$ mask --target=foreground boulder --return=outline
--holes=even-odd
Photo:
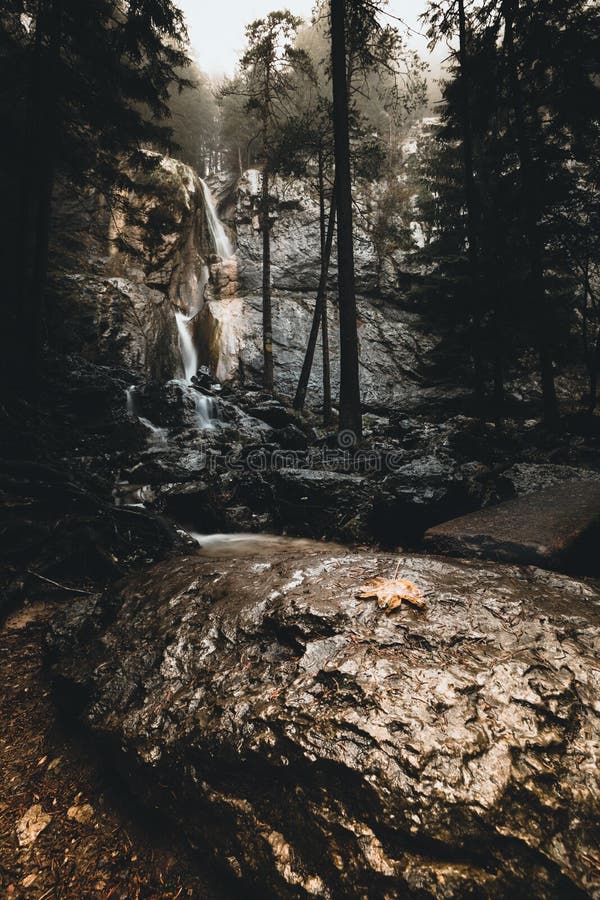
[[[281,541],[257,555],[195,555],[159,565],[104,596],[74,602],[55,623],[49,646],[56,691],[112,754],[137,794],[173,819],[193,840],[210,846],[218,860],[260,896],[340,898],[535,896],[539,898],[599,896],[600,782],[597,761],[600,744],[599,594],[582,583],[546,572],[414,556],[395,557],[305,544],[283,553]],[[375,576],[396,577],[412,581],[428,600],[424,611],[404,605],[388,615],[373,601],[356,598],[362,585]]]

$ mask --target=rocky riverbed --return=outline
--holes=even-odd
[[[83,271],[62,272],[56,280],[52,345],[38,396],[26,399],[15,392],[1,408],[1,613],[61,606],[51,626],[44,672],[40,667],[45,621],[4,633],[3,660],[13,684],[5,705],[12,731],[5,754],[22,794],[13,814],[51,817],[35,852],[23,862],[11,830],[9,886],[56,888],[56,862],[70,840],[82,840],[100,862],[73,869],[69,890],[81,893],[87,870],[111,892],[122,889],[125,869],[113,866],[104,851],[123,842],[77,831],[62,800],[50,811],[44,798],[61,790],[73,794],[72,806],[103,807],[101,833],[116,821],[93,771],[69,753],[64,780],[26,753],[21,767],[8,758],[17,732],[30,745],[53,754],[48,676],[65,721],[82,727],[95,753],[117,768],[142,809],[152,809],[204,858],[209,855],[245,897],[498,897],[535,895],[544,898],[598,896],[596,750],[598,592],[593,583],[597,531],[576,564],[537,545],[535,561],[571,572],[572,578],[527,567],[450,561],[421,553],[426,530],[462,515],[442,549],[485,556],[493,538],[512,553],[511,510],[516,509],[525,534],[542,490],[554,489],[567,507],[579,495],[587,508],[600,480],[600,436],[595,418],[566,414],[560,435],[539,424],[538,387],[524,369],[511,387],[502,423],[474,398],[467,372],[447,373],[447,336],[432,328],[412,293],[403,253],[376,261],[368,229],[361,234],[357,271],[365,428],[363,441],[320,424],[318,355],[304,415],[290,406],[311,315],[316,261],[305,252],[316,226],[314,197],[291,184],[278,184],[274,250],[276,393],[260,387],[260,304],[257,295],[258,237],[252,179],[223,186],[220,224],[205,185],[184,165],[148,153],[145,182],[132,200],[132,221],[89,243]],[[183,863],[176,873],[160,847],[140,854],[133,874],[155,896],[220,896],[221,882]],[[385,578],[394,602],[387,612],[364,589],[376,577]],[[573,390],[568,379],[559,384],[565,414]],[[18,704],[50,723],[36,730]],[[335,357],[336,309],[332,303],[330,329]],[[28,699],[18,693],[19,678],[33,689]],[[551,521],[572,522],[571,507]]]

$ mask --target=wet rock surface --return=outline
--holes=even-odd
[[[424,325],[420,316],[413,311],[401,309],[394,304],[363,298],[358,298],[361,386],[363,402],[366,408],[387,409],[397,406],[409,411],[434,402],[440,404],[457,392],[445,384],[431,384],[428,370],[432,363],[439,341]],[[197,328],[201,357],[223,381],[235,379],[242,384],[262,379],[262,298],[257,293],[208,303],[198,317]],[[273,325],[275,380],[277,390],[288,398],[294,396],[310,330],[315,300],[311,293],[297,294],[276,292],[273,297]],[[338,352],[339,321],[337,308],[330,303],[329,316],[332,368],[332,390],[335,397],[339,389]],[[318,406],[322,401],[322,359],[320,342],[318,342],[308,393],[308,406]]]
[[[196,555],[154,568],[104,595],[75,602],[56,619],[49,646],[57,693],[114,758],[143,802],[164,812],[195,841],[210,847],[221,864],[263,897],[483,897],[532,896],[543,898],[598,896],[598,741],[600,595],[591,586],[540,570],[447,561],[426,557],[290,548],[286,554],[275,545],[257,556]],[[404,605],[388,616],[372,601],[356,599],[362,585],[377,574],[391,579],[396,574],[413,582],[428,598],[424,612]]]
[[[277,291],[296,292],[316,292],[320,268],[319,205],[316,193],[305,180],[275,176],[271,183],[271,201],[273,221],[272,238],[272,270],[273,286]],[[377,293],[393,298],[403,296],[403,277],[408,272],[419,273],[419,268],[401,248],[378,248],[373,226],[377,219],[377,206],[383,185],[363,183],[355,185],[355,197],[363,213],[355,218],[355,264],[357,291],[366,295]],[[243,292],[259,291],[261,287],[262,257],[259,217],[261,198],[261,179],[258,170],[248,170],[238,183],[236,194],[236,208],[233,214],[237,232],[240,263],[239,270],[240,286]],[[333,259],[336,252],[334,240]]]
[[[424,538],[426,546],[434,552],[534,565],[561,571],[578,570],[590,574],[600,574],[600,480],[574,480],[569,483],[556,485],[536,493],[528,493],[524,496],[485,510],[480,510],[429,529]]]

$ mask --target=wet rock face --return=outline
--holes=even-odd
[[[271,182],[272,228],[272,282],[274,290],[294,293],[317,292],[320,268],[319,206],[317,193],[306,180],[276,177]],[[417,269],[410,261],[407,253],[397,248],[381,253],[377,248],[372,227],[376,220],[382,185],[361,183],[355,193],[355,199],[359,202],[364,214],[355,218],[355,274],[358,293],[369,295],[380,294],[391,299],[402,297],[406,274]],[[261,177],[257,170],[249,170],[238,184],[235,219],[238,242],[239,272],[240,288],[245,292],[259,292],[262,284],[262,237],[260,229]],[[336,259],[335,241],[332,258]]]
[[[79,327],[72,343],[87,357],[100,364],[126,368],[132,372],[151,378],[165,380],[173,376],[180,366],[176,326],[171,303],[163,292],[125,277],[99,277],[92,275],[75,275],[66,280],[65,286],[72,298],[73,307],[77,308],[76,319],[79,323],[83,317],[88,329]]]
[[[195,841],[206,842],[222,865],[262,896],[405,898],[536,896],[540,898],[598,896],[600,883],[596,860],[600,786],[596,761],[598,741],[600,595],[578,582],[540,571],[444,561],[430,557],[399,557],[307,548],[286,553],[277,547],[259,556],[190,557],[157,566],[105,596],[74,603],[55,622],[50,648],[54,676],[62,690],[66,687],[83,722],[118,757],[120,767],[145,801],[167,813]],[[393,577],[396,571],[427,594],[426,611],[404,606],[388,616],[371,601],[356,599],[360,587],[373,576]]]
[[[432,398],[443,404],[446,389],[431,384],[425,374],[438,340],[424,331],[420,316],[390,304],[363,299],[358,301],[359,325],[361,392],[365,407],[417,409]],[[224,382],[233,379],[261,383],[263,362],[262,343],[262,299],[257,294],[243,297],[208,302],[198,317],[196,326],[201,358]],[[294,396],[310,330],[315,300],[309,295],[282,294],[273,296],[273,321],[275,384],[278,391],[290,397]],[[339,390],[339,326],[337,309],[330,304],[329,315],[332,391],[335,398]],[[318,341],[307,398],[309,405],[318,406],[322,401],[322,354]]]
[[[67,232],[83,243],[66,259],[65,272],[54,279],[54,305],[58,311],[52,329],[54,346],[79,353],[96,363],[127,368],[141,377],[166,380],[175,376],[181,368],[174,308],[193,309],[202,303],[201,291],[205,281],[204,262],[211,250],[205,224],[203,195],[198,177],[189,166],[146,150],[136,171],[128,172],[135,186],[126,196],[117,195],[115,209],[108,210],[98,199],[89,198],[87,207],[77,203],[75,210],[66,185],[60,198],[56,232],[62,236],[61,223],[65,222]],[[60,245],[55,252],[65,254]]]

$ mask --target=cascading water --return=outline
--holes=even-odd
[[[198,359],[196,350],[191,332],[188,326],[195,313],[188,316],[181,312],[176,312],[175,316],[179,337],[179,347],[181,359],[184,371],[185,379],[189,382],[196,373],[198,368]]]
[[[132,417],[137,418],[140,423],[148,430],[150,444],[156,446],[164,446],[167,442],[167,429],[156,426],[147,418],[139,415],[136,411],[135,402],[135,385],[133,385],[126,390],[126,406],[128,414]]]
[[[204,197],[207,222],[212,242],[216,253],[223,259],[229,259],[234,255],[235,249],[222,224],[218,217],[214,200],[208,187],[204,181],[200,179],[201,184]]]
[[[198,282],[197,302],[186,313],[180,310],[175,312],[175,317],[178,334],[178,344],[184,376],[183,388],[192,399],[196,410],[196,421],[200,428],[211,428],[219,417],[219,403],[213,398],[205,395],[193,387],[192,380],[198,371],[198,354],[196,349],[190,324],[203,305],[204,299],[204,292],[210,276],[208,267],[203,264]],[[204,181],[200,180],[204,198],[204,205],[208,227],[212,244],[217,255],[226,260],[234,255],[235,249],[218,217],[215,204],[209,188]],[[134,397],[134,387],[127,389],[127,410],[130,415],[136,417],[151,432],[151,443],[164,443],[166,439],[166,430],[155,426],[148,420],[136,413]]]

